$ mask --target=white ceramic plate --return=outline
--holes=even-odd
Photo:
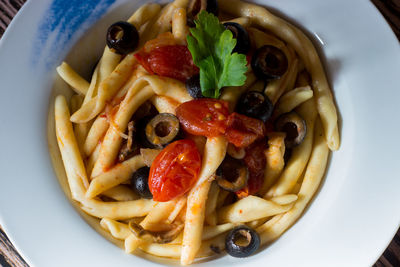
[[[385,21],[369,1],[334,0],[330,1],[304,0],[260,1],[303,27],[316,40],[323,53],[341,118],[342,145],[340,151],[333,154],[325,180],[312,204],[302,218],[276,242],[250,258],[238,259],[226,256],[203,265],[217,266],[371,266],[384,250],[399,227],[400,217],[400,164],[398,135],[399,131],[398,117],[400,54],[399,44]],[[126,254],[100,235],[83,220],[64,195],[53,170],[48,151],[46,128],[48,110],[56,77],[55,68],[65,57],[80,72],[88,74],[103,46],[105,29],[113,21],[125,18],[143,1],[121,0],[46,0],[36,1],[30,0],[15,18],[0,43],[0,126],[1,183],[0,188],[0,222],[17,248],[31,266],[151,266],[155,264],[150,260]],[[67,55],[78,41],[84,46]],[[95,24],[94,29],[85,34]]]

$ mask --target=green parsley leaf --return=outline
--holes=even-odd
[[[206,97],[219,98],[221,88],[228,86],[240,86],[244,84],[246,80],[247,64],[246,56],[242,54],[231,53],[236,45],[236,39],[234,39],[231,31],[225,29],[216,16],[203,10],[198,16],[198,20],[195,20],[196,27],[190,29],[191,35],[187,36],[188,48],[191,53],[195,65],[200,68],[200,83],[203,95]]]

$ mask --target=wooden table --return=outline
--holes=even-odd
[[[29,266],[19,254],[13,246],[0,226],[0,266],[7,267],[12,266],[25,267]],[[400,41],[400,0],[371,0],[382,13],[399,39]],[[400,228],[399,230],[383,254],[375,264],[374,267],[400,266]],[[0,0],[0,38],[11,20],[24,3],[27,0]]]

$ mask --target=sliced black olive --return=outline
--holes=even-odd
[[[235,192],[243,188],[247,185],[249,174],[247,166],[240,160],[227,156],[221,164],[217,170],[216,175],[217,173],[217,184],[223,189],[231,192]]]
[[[250,39],[247,31],[240,24],[232,22],[227,22],[223,24],[225,28],[231,31],[233,35],[233,36],[237,41],[236,45],[232,53],[236,52],[242,54],[247,54],[250,49]]]
[[[188,12],[188,17],[192,17],[192,18],[196,17],[198,13],[199,13],[203,10],[205,10],[209,13],[211,13],[215,15],[217,17],[219,12],[217,0],[192,0],[189,5]]]
[[[285,146],[289,149],[298,145],[303,141],[307,131],[306,126],[304,119],[299,116],[296,112],[291,112],[280,115],[275,123],[275,127],[277,131],[286,133]]]
[[[257,50],[253,56],[251,64],[255,75],[261,79],[268,80],[278,79],[287,71],[288,65],[288,61],[286,56],[283,51],[273,46],[269,45],[265,45]]]
[[[145,129],[145,135],[148,142],[156,148],[161,148],[175,140],[179,133],[180,128],[179,123],[179,119],[172,114],[168,113],[160,113],[148,122]]]
[[[228,254],[234,257],[238,257],[240,258],[247,257],[254,253],[258,249],[260,245],[260,238],[257,232],[249,227],[245,225],[241,225],[236,227],[229,232],[226,238],[225,243],[226,250]]]
[[[207,0],[207,6],[206,11],[215,15],[216,16],[218,16],[219,12],[217,0]]]
[[[273,105],[267,96],[260,92],[254,91],[249,91],[242,95],[238,102],[237,108],[237,112],[241,114],[261,120],[265,122],[271,117],[273,110]]]
[[[135,50],[138,44],[139,40],[139,34],[136,28],[131,24],[127,22],[121,21],[113,24],[108,28],[106,41],[109,48],[115,50],[116,53],[124,55],[129,53]]]
[[[131,181],[131,186],[134,191],[143,198],[149,199],[153,198],[152,194],[149,189],[148,181],[150,169],[149,167],[142,167],[132,174]]]
[[[188,92],[193,98],[198,99],[196,98],[201,98],[203,97],[200,84],[200,74],[198,74],[193,76],[186,81],[186,88]]]

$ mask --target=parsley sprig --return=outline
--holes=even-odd
[[[200,68],[200,83],[203,95],[206,97],[218,98],[220,95],[221,88],[228,86],[240,86],[244,84],[246,80],[247,62],[245,54],[231,53],[236,45],[236,39],[234,39],[231,31],[225,29],[216,16],[203,10],[198,16],[198,20],[195,20],[196,27],[190,29],[191,35],[187,36],[188,47],[193,59],[195,65]]]

